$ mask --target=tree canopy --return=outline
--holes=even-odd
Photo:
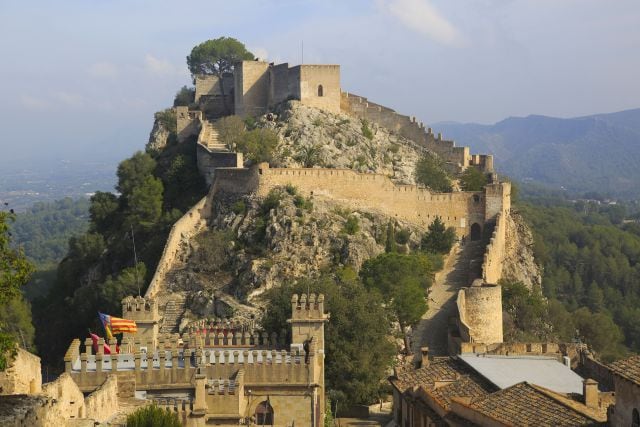
[[[431,286],[434,271],[433,264],[429,257],[424,254],[414,254],[408,255],[389,252],[365,261],[360,272],[360,276],[366,288],[378,291],[390,308],[394,317],[399,323],[403,331],[408,326],[415,324],[426,311],[427,307],[425,299],[427,288]]]
[[[235,63],[244,60],[254,60],[255,58],[251,52],[247,50],[244,44],[234,38],[228,37],[221,37],[216,39],[208,40],[194,47],[191,52],[186,58],[189,70],[193,76],[200,74],[205,74],[221,76],[225,73],[232,71]]]
[[[20,290],[28,281],[30,276],[34,269],[33,265],[27,260],[22,250],[12,248],[8,222],[16,217],[12,214],[0,210],[0,306],[2,310],[0,317],[0,371],[4,370],[8,363],[7,356],[11,357],[14,353],[16,340],[20,330],[15,331],[16,324],[11,325],[8,321],[15,320],[11,314],[16,314],[21,308],[17,305],[15,310],[10,310],[12,301],[20,297]],[[7,330],[10,325],[14,330]]]
[[[439,216],[436,216],[433,222],[428,227],[428,231],[423,237],[421,243],[422,249],[428,252],[443,254],[449,253],[455,241],[456,235],[454,227],[446,227]]]
[[[426,155],[416,163],[415,176],[416,181],[438,192],[452,192],[451,180],[445,170],[441,160],[433,156]]]
[[[471,166],[466,168],[460,177],[460,186],[463,191],[482,191],[488,182],[487,177],[483,172],[478,169]]]
[[[311,292],[324,293],[326,306],[331,315],[331,321],[326,324],[325,335],[326,358],[325,375],[328,393],[340,396],[341,405],[360,404],[370,404],[379,398],[381,386],[393,359],[395,348],[389,337],[391,333],[388,313],[383,306],[383,301],[377,292],[369,292],[362,284],[353,270],[346,268],[332,274],[326,273],[317,279],[305,279],[296,284],[285,284],[278,288],[273,288],[265,293],[267,310],[263,319],[263,326],[267,332],[279,332],[290,329],[286,322],[291,315],[291,294],[296,293],[306,293],[308,288]]]

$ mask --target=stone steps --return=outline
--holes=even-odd
[[[160,329],[160,333],[165,334],[169,334],[178,332],[179,323],[185,311],[186,297],[181,294],[174,294],[168,302],[165,307],[162,325]]]

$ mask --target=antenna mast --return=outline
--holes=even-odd
[[[136,284],[138,291],[138,296],[141,296],[140,288],[138,278],[137,264],[138,264],[136,249],[135,244],[135,239],[134,234],[133,227],[131,224],[131,236],[133,245],[134,261],[134,272]]]

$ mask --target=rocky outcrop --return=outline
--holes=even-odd
[[[171,132],[164,126],[160,120],[156,117],[154,121],[154,124],[149,137],[149,140],[146,146],[146,150],[158,151],[162,150],[169,142]]]
[[[187,310],[181,323],[185,324],[203,317],[230,317],[252,319],[259,316],[260,294],[275,286],[302,278],[317,277],[323,269],[333,269],[348,265],[357,271],[364,261],[384,251],[388,224],[392,222],[397,230],[406,229],[409,233],[409,241],[400,248],[405,251],[417,250],[423,232],[410,225],[374,212],[350,210],[325,197],[304,198],[293,188],[278,187],[264,199],[250,194],[239,197],[222,193],[215,200],[209,229],[191,239],[184,266],[168,275],[167,289],[171,292],[187,292]],[[213,256],[217,261],[206,262]]]
[[[533,252],[533,248],[534,240],[532,232],[525,220],[515,209],[512,209],[510,215],[507,216],[505,246],[505,255],[503,264],[502,275],[503,279],[510,281],[519,281],[525,284],[529,289],[540,288],[542,279],[539,267],[536,263]]]
[[[274,128],[280,136],[276,159],[273,166],[282,167],[308,167],[347,168],[362,172],[374,172],[386,175],[398,183],[407,184],[415,184],[414,176],[415,164],[428,150],[403,137],[393,134],[376,124],[363,122],[355,117],[343,114],[335,114],[303,105],[296,101],[290,101],[281,105],[274,116],[274,121],[262,121],[265,125]]]

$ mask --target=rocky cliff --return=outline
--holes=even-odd
[[[534,242],[532,232],[529,226],[521,215],[513,208],[510,214],[507,218],[506,228],[505,249],[505,257],[502,271],[503,279],[510,281],[519,281],[523,283],[530,289],[536,288],[541,289],[542,278],[539,266],[536,264],[533,252],[533,246]]]

